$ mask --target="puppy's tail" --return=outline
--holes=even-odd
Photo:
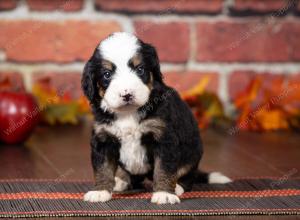
[[[224,184],[232,182],[232,180],[228,177],[219,172],[213,172],[209,173],[198,170],[195,174],[195,178],[194,182],[197,183],[201,183],[218,184]]]

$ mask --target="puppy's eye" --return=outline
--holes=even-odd
[[[145,72],[145,70],[143,66],[138,66],[140,67],[137,67],[136,71],[138,75],[143,75]]]
[[[111,72],[107,71],[103,73],[103,77],[105,80],[109,80],[110,79],[112,75]]]

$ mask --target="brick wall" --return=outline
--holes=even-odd
[[[74,93],[78,95],[80,86],[80,76],[84,63],[89,57],[99,41],[112,32],[117,31],[125,31],[135,33],[144,40],[153,44],[157,47],[165,76],[167,82],[182,91],[189,88],[205,75],[212,76],[208,89],[217,92],[227,105],[233,97],[257,74],[262,75],[267,82],[278,77],[282,77],[288,82],[299,82],[300,76],[300,1],[270,0],[131,0],[25,0],[21,1],[13,0],[0,0],[0,79],[9,76],[19,83],[23,79],[27,88],[30,89],[32,84],[45,78],[50,79],[54,86],[62,87],[66,84],[75,84]]]

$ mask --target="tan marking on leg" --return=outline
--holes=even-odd
[[[130,175],[123,169],[122,169],[119,165],[115,175],[115,184],[113,190],[119,192],[121,192],[127,190],[130,186],[131,182]]]
[[[191,169],[191,166],[189,165],[185,165],[187,166],[184,166],[178,169],[177,172],[177,177],[178,179],[183,176],[187,174]]]
[[[177,177],[176,173],[169,173],[162,169],[161,163],[161,159],[160,158],[156,158],[155,161],[154,174],[153,179],[154,177],[154,183],[153,187],[154,191],[161,191],[170,192],[174,193],[176,184],[177,182]]]
[[[105,124],[97,123],[99,122],[94,122],[94,125],[93,126],[95,134],[96,134],[100,141],[104,142],[107,138],[112,137],[116,137],[111,133],[109,131],[109,125]]]
[[[131,181],[130,176],[124,169],[119,166],[118,166],[115,176],[118,177],[129,184],[130,184]]]
[[[154,138],[157,140],[159,140],[163,134],[164,131],[166,126],[165,123],[165,122],[158,118],[150,118],[152,119],[147,119],[142,121],[140,125],[143,133],[153,133]]]
[[[115,173],[117,168],[117,164],[111,161],[105,161],[102,165],[102,166],[96,169],[94,173],[95,180],[96,184],[95,186],[95,190],[106,190],[110,192],[112,191],[115,183],[114,176],[115,178]]]

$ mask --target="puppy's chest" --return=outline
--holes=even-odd
[[[147,156],[147,151],[145,147],[141,143],[141,139],[144,131],[143,126],[136,117],[132,116],[124,117],[118,119],[110,126],[105,129],[109,132],[118,138],[120,141],[121,146],[120,151],[120,156],[119,160],[128,171],[133,174],[144,174],[148,172],[151,167],[148,162],[150,160]]]

